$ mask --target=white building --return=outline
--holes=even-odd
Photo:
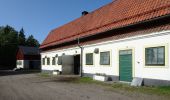
[[[144,78],[144,85],[170,85],[170,68],[169,64],[170,60],[169,58],[170,56],[169,52],[170,42],[170,4],[169,0],[157,0],[157,2],[154,0],[116,0],[107,5],[96,10],[90,13],[83,12],[83,16],[67,24],[53,30],[50,33],[41,45],[42,71],[52,72],[55,70],[61,71],[64,74],[79,74],[82,65],[82,72],[84,76],[89,76],[91,77],[96,74],[104,74],[110,78],[114,81],[124,81],[131,82],[135,77]],[[81,56],[82,58],[82,63],[81,62]],[[82,47],[83,49],[79,48]]]

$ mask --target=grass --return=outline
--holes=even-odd
[[[87,77],[82,77],[84,78],[80,78],[74,82],[78,83],[95,84],[105,86],[108,88],[109,88],[109,90],[117,91],[121,92],[122,91],[136,93],[136,92],[141,93],[152,95],[166,96],[170,97],[170,86],[156,86],[158,87],[154,86],[156,87],[151,86],[153,87],[150,86],[146,87],[148,86],[137,87],[133,87],[128,84],[122,83],[117,82],[109,84],[104,82],[95,81],[91,78]]]
[[[51,77],[55,79],[56,78],[58,77],[60,82],[69,82],[79,84],[79,83],[86,84],[94,84],[99,85],[105,87],[109,90],[118,92],[123,93],[121,92],[126,93],[142,93],[150,95],[166,96],[166,97],[170,98],[170,86],[156,86],[158,87],[154,86],[156,87],[151,86],[153,87],[150,86],[146,87],[148,86],[137,87],[133,87],[128,84],[124,83],[117,82],[111,83],[96,81],[89,77],[74,78],[68,77],[69,78],[63,77],[53,76],[51,74],[47,73],[40,73],[39,76],[41,77],[50,78],[48,77],[52,78]]]
[[[94,83],[96,81],[93,81],[93,79],[89,77],[81,77],[83,78],[79,78],[79,79],[74,81],[74,82],[79,83]]]
[[[166,86],[162,87],[163,86],[157,86],[153,87],[149,86],[135,87],[130,86],[130,85],[119,83],[113,83],[112,85],[112,89],[123,90],[123,91],[134,92],[138,92],[152,95],[153,94],[162,96],[160,95],[163,95],[170,96],[170,86]]]
[[[52,76],[48,73],[42,72],[44,73],[41,73],[37,74],[41,77],[48,77]]]

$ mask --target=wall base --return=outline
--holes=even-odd
[[[109,75],[107,75],[108,79],[108,81],[119,81],[119,76]],[[87,73],[83,73],[84,78],[85,77],[89,77],[94,78],[92,77],[96,74]]]
[[[143,84],[146,86],[170,86],[170,81],[166,80],[163,80],[151,79],[144,78],[144,80]]]

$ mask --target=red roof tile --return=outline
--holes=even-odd
[[[109,41],[114,39],[115,40],[123,39],[136,36],[145,35],[150,33],[159,32],[163,31],[170,30],[170,24],[166,24],[164,25],[153,27],[143,29],[134,31],[126,31],[123,35],[120,31],[120,33],[115,32],[117,33],[114,34],[118,34],[110,37],[109,37],[95,40],[83,42],[80,43],[80,45],[88,45],[96,43],[99,43],[105,41]],[[76,44],[71,44],[73,45],[69,45],[63,46],[59,48],[54,48],[47,50],[41,52],[46,52],[56,50],[58,50],[70,48],[78,45]]]
[[[170,0],[116,0],[107,5],[100,8],[92,12],[87,15],[81,17],[71,22],[53,30],[49,34],[42,44],[40,48],[44,48],[50,46],[56,45],[68,41],[75,39],[79,37],[86,36],[99,33],[113,29],[125,26],[139,22],[151,19],[165,15],[170,14]]]

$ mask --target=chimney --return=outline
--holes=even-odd
[[[82,12],[82,16],[84,16],[88,14],[90,12],[84,11]]]

